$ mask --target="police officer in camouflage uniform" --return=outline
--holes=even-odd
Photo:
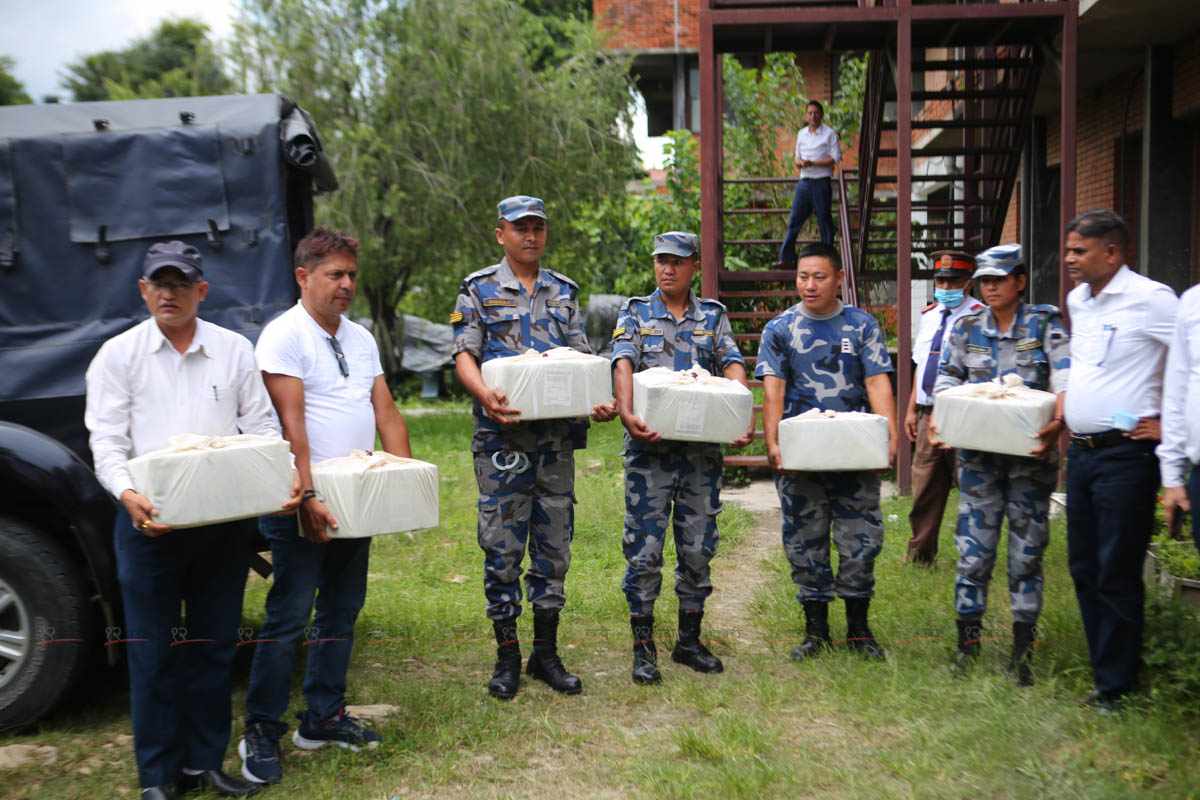
[[[1033,684],[1031,661],[1036,622],[1041,611],[1043,591],[1042,556],[1049,539],[1049,500],[1057,479],[1057,440],[1063,428],[1062,406],[1069,368],[1069,339],[1058,308],[1048,305],[1027,305],[1021,299],[1027,282],[1019,244],[993,246],[976,257],[975,277],[987,307],[956,321],[942,352],[934,395],[959,384],[988,382],[1014,372],[1031,388],[1059,394],[1055,416],[1039,434],[1040,441],[1031,445],[1031,457],[962,450],[958,454],[959,511],[955,536],[959,555],[955,585],[958,638],[955,666],[961,671],[973,662],[979,653],[983,617],[1003,518],[1008,516],[1008,579],[1013,620],[1013,643],[1010,667],[1021,686]],[[930,441],[938,445],[936,426],[931,426]]]
[[[763,330],[755,374],[764,380],[764,436],[781,504],[783,544],[806,619],[806,638],[790,655],[798,661],[816,656],[831,646],[827,606],[837,594],[846,604],[848,648],[867,657],[881,660],[885,655],[868,626],[869,603],[874,589],[873,564],[882,547],[883,530],[880,502],[881,476],[875,471],[781,472],[779,422],[813,409],[847,412],[871,411],[888,419],[891,459],[894,463],[898,437],[895,403],[888,374],[893,369],[880,326],[870,313],[843,304],[838,296],[842,275],[838,251],[827,244],[810,244],[800,251],[795,284],[803,300],[771,320]],[[840,555],[836,581],[830,564],[830,532]]]
[[[534,608],[534,641],[526,672],[562,693],[575,694],[582,690],[581,680],[564,669],[556,647],[559,613],[565,602],[564,579],[569,566],[574,517],[574,450],[586,447],[587,418],[520,422],[518,412],[508,406],[504,392],[483,383],[480,365],[491,359],[518,355],[531,348],[542,351],[565,346],[590,354],[578,303],[578,286],[567,277],[539,265],[547,240],[547,219],[542,199],[518,195],[501,200],[495,238],[506,254],[500,262],[465,277],[449,322],[453,325],[456,374],[475,400],[472,448],[478,488],[478,542],[484,553],[484,590],[498,648],[496,665],[487,689],[495,698],[511,699],[519,688],[521,658],[516,621],[521,612],[520,566],[527,550],[531,561],[525,576],[527,597]],[[615,403],[595,406],[592,418],[602,422],[616,416]]]
[[[694,233],[668,232],[654,237],[654,274],[658,288],[650,296],[630,298],[622,308],[613,336],[614,387],[619,414],[626,428],[624,457],[626,510],[623,550],[628,565],[622,586],[630,609],[633,638],[633,682],[645,684],[660,681],[653,635],[653,607],[661,589],[664,540],[673,509],[677,560],[675,589],[679,600],[678,637],[671,659],[698,672],[723,672],[722,662],[699,641],[705,599],[712,592],[709,565],[720,541],[716,518],[720,510],[722,455],[718,444],[663,440],[633,413],[633,373],[656,366],[682,371],[697,365],[711,373],[745,383],[746,372],[722,303],[695,297],[690,288],[698,263],[698,241]],[[744,446],[753,438],[752,428],[733,445]]]

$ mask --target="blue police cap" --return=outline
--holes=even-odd
[[[698,239],[696,235],[688,232],[672,231],[654,236],[654,249],[652,255],[669,254],[684,258],[693,257],[698,253]]]
[[[510,222],[514,222],[526,216],[534,216],[547,219],[543,200],[532,196],[517,195],[501,200],[497,206],[499,217]]]
[[[1004,277],[1015,274],[1022,274],[1026,271],[1020,244],[1002,244],[990,248],[978,254],[975,259],[977,267],[973,277],[977,279],[983,277]]]

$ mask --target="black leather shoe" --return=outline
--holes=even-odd
[[[792,649],[790,656],[793,661],[803,661],[818,656],[832,648],[828,622],[828,604],[824,602],[812,601],[804,601],[802,605],[806,621],[805,628],[806,637],[800,645]]]
[[[179,797],[176,788],[169,785],[142,788],[141,793],[141,800],[175,800]]]
[[[870,660],[884,660],[886,656],[884,649],[878,643],[868,625],[868,612],[870,600],[866,598],[845,598],[847,621],[847,648]]]
[[[979,618],[972,618],[964,619],[960,618],[956,620],[958,636],[958,644],[951,665],[951,669],[956,675],[965,676],[978,661],[981,649],[982,626]]]
[[[681,609],[678,615],[678,639],[672,653],[672,660],[701,673],[723,673],[723,665],[720,659],[709,651],[699,640],[703,615],[703,611],[685,611]]]
[[[657,666],[657,653],[653,637],[654,619],[652,615],[639,616],[631,615],[630,620],[633,639],[633,664],[631,676],[634,683],[641,684],[651,684],[660,682],[661,676]]]
[[[566,670],[557,652],[557,632],[560,613],[556,610],[541,610],[534,608],[534,634],[533,651],[528,661],[526,671],[529,676],[545,682],[554,690],[564,694],[573,695],[582,692],[582,683],[580,679]]]
[[[209,770],[196,774],[181,773],[178,784],[181,793],[185,793],[203,789],[211,790],[220,796],[231,797],[245,797],[257,794],[260,790],[260,786],[238,777],[230,776],[219,770]]]
[[[521,667],[521,655],[517,631],[516,617],[493,621],[494,634],[497,644],[497,655],[493,673],[488,685],[488,691],[494,697],[504,700],[511,700],[519,690]]]
[[[1009,671],[1015,678],[1018,686],[1025,687],[1031,686],[1035,683],[1032,668],[1032,652],[1036,637],[1036,629],[1033,623],[1021,622],[1014,621],[1012,626],[1013,632],[1013,646],[1010,660]]]

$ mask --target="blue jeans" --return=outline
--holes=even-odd
[[[1192,524],[1192,535],[1196,547],[1200,551],[1200,465],[1193,468],[1188,488],[1189,499],[1191,504]]]
[[[353,646],[353,627],[365,600],[370,538],[337,540],[324,544],[313,543],[300,534],[297,517],[263,517],[258,525],[272,552],[273,582],[266,601],[266,622],[258,633],[246,700],[246,724],[280,723],[289,703],[291,679],[297,647],[303,634],[307,661],[303,689],[309,711],[321,720],[337,713],[344,703],[347,673]],[[312,626],[306,629],[315,601],[316,612]]]
[[[834,240],[834,228],[831,211],[832,197],[831,178],[807,178],[798,180],[789,217],[787,231],[779,252],[779,261],[784,264],[796,263],[795,243],[802,227],[810,215],[815,212],[820,233],[820,241],[831,246]]]
[[[128,662],[135,754],[140,784],[144,787],[174,784],[183,767],[205,770],[221,769],[231,727],[231,673],[237,642],[251,542],[252,522],[240,522],[176,531],[152,539],[133,527],[129,515],[122,506],[114,524],[114,543],[124,611],[124,631],[110,631],[110,640],[123,640]]]
[[[1068,561],[1077,596],[1097,690],[1108,695],[1120,695],[1136,689],[1144,627],[1142,567],[1153,529],[1160,467],[1154,453],[1154,442],[1130,441],[1096,450],[1072,444],[1068,458]]]

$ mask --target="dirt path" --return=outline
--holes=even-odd
[[[760,588],[771,579],[772,572],[764,564],[783,557],[780,541],[780,517],[778,497],[773,482],[769,479],[755,481],[745,487],[722,490],[721,502],[737,504],[754,515],[752,526],[728,558],[718,558],[713,565],[713,582],[715,591],[705,606],[711,621],[731,642],[737,651],[766,651],[766,646],[759,628],[754,624],[752,604]]]

